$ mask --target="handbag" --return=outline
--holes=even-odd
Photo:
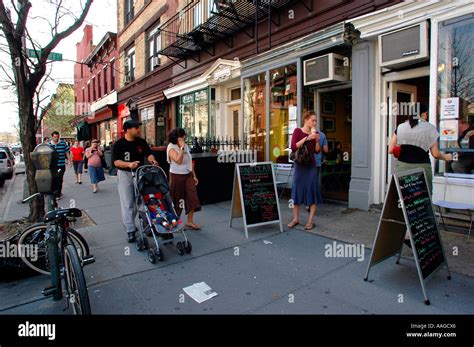
[[[312,157],[306,145],[306,140],[305,143],[299,148],[295,151],[290,154],[290,159],[296,163],[303,166],[310,166],[312,162]]]

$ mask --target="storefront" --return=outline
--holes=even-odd
[[[175,86],[164,91],[165,96],[170,100],[175,100],[176,108],[176,125],[185,129],[189,137],[208,138],[223,138],[234,139],[238,137],[240,126],[239,120],[240,116],[240,63],[237,59],[233,61],[217,59],[206,72],[197,78]]]
[[[345,151],[346,155],[330,161],[324,161],[322,168],[324,183],[323,195],[327,198],[347,201],[351,169],[352,125],[352,89],[350,68],[351,64],[351,43],[347,38],[351,35],[355,35],[350,25],[341,23],[288,44],[242,62],[242,91],[243,125],[242,134],[244,141],[257,151],[257,161],[271,161],[277,163],[289,163],[291,136],[296,127],[301,127],[301,116],[304,111],[315,111],[318,117],[318,128],[325,133],[329,143],[330,151],[336,151],[336,144]]]
[[[429,121],[440,131],[439,147],[442,152],[454,153],[455,161],[448,163],[431,158],[434,175],[433,184],[433,200],[445,200],[463,203],[474,203],[474,106],[474,62],[472,55],[474,48],[474,4],[465,2],[414,3],[401,4],[351,20],[357,30],[361,32],[361,42],[353,48],[353,55],[365,54],[374,67],[374,73],[367,72],[368,95],[360,95],[371,107],[369,126],[354,123],[353,134],[369,134],[368,145],[362,149],[367,153],[370,170],[360,177],[367,182],[364,189],[368,195],[357,194],[355,207],[366,208],[372,204],[378,204],[383,202],[390,177],[394,170],[395,160],[387,151],[388,141],[397,125],[405,121],[410,114],[416,113],[420,103],[429,106]],[[353,84],[353,97],[357,92]]]

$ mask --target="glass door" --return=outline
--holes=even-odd
[[[388,183],[390,182],[390,178],[394,171],[395,167],[395,158],[388,153],[388,144],[396,128],[407,120],[410,114],[416,114],[417,110],[417,86],[395,82],[391,82],[389,85],[388,114],[389,121],[387,125],[386,171],[386,193],[388,190]]]

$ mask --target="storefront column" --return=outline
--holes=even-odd
[[[349,193],[349,207],[365,210],[369,210],[372,169],[372,140],[374,128],[373,125],[373,95],[374,91],[373,86],[375,82],[374,67],[373,43],[369,42],[363,42],[353,47],[352,61],[352,156],[351,179]]]

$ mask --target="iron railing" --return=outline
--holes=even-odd
[[[233,151],[254,150],[249,145],[246,140],[241,140],[238,138],[234,138],[226,136],[224,137],[217,137],[212,137],[205,138],[201,137],[191,137],[187,138],[186,142],[191,149],[191,153],[207,153],[212,152],[216,153],[220,151]]]
[[[295,1],[287,0],[229,0],[225,1],[211,0],[191,0],[186,6],[164,23],[160,28],[163,49],[158,54],[174,58],[185,58],[191,56],[196,52],[204,50],[213,55],[211,48],[215,42],[222,41],[232,48],[232,34],[242,31],[252,38],[255,36],[255,23],[264,18],[271,18],[271,12]]]

